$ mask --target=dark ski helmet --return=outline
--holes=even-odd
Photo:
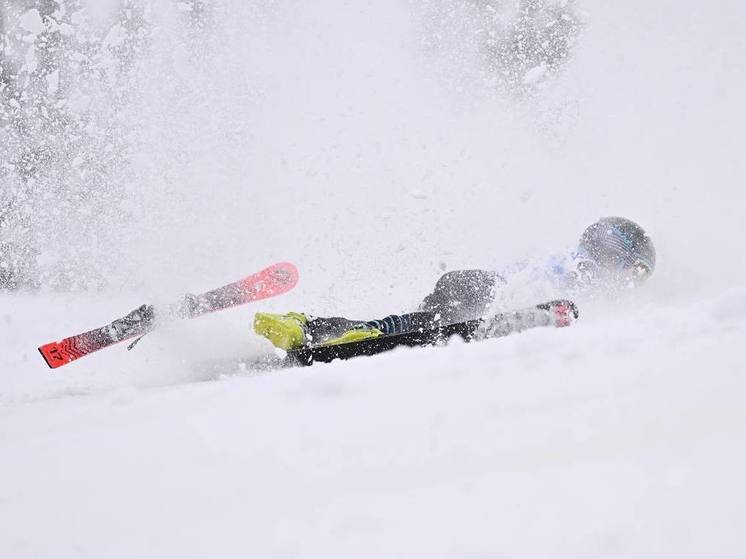
[[[592,224],[583,232],[579,244],[579,252],[590,259],[604,272],[620,279],[626,279],[637,283],[645,279],[654,272],[656,261],[656,253],[652,240],[640,226],[628,219],[617,217],[606,217]]]

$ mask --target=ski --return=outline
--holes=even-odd
[[[490,317],[443,325],[434,325],[430,328],[401,334],[387,335],[361,341],[331,345],[311,345],[289,351],[285,359],[284,366],[307,366],[317,362],[330,362],[336,359],[343,360],[359,356],[378,354],[401,346],[420,347],[446,344],[451,337],[457,336],[468,342],[500,337],[538,327],[569,327],[579,316],[578,307],[570,300],[556,300],[520,310],[501,313]]]
[[[165,321],[172,319],[187,319],[194,318],[213,312],[286,293],[296,285],[299,277],[297,269],[292,263],[282,262],[268,267],[243,279],[213,290],[197,295],[186,294],[182,300],[163,309],[157,309],[150,305],[144,305],[105,326],[57,341],[42,345],[38,349],[48,366],[53,370],[96,351],[129,339],[142,337]],[[129,347],[133,347],[137,340]]]

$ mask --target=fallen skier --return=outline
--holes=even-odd
[[[467,339],[499,336],[537,326],[568,326],[579,313],[570,299],[579,294],[607,294],[638,287],[654,272],[656,257],[653,242],[640,226],[627,218],[607,217],[593,223],[583,233],[576,249],[567,254],[553,257],[539,266],[518,264],[499,272],[486,270],[459,270],[446,273],[437,282],[432,293],[426,296],[416,311],[370,320],[358,320],[341,317],[320,317],[298,312],[283,314],[255,313],[254,330],[279,348],[292,353],[301,353],[309,348],[316,348],[313,358],[320,361],[319,356],[333,358],[375,353],[400,345],[425,345],[455,334]],[[544,284],[561,298],[519,311],[490,313],[499,294],[513,282],[527,279]],[[317,351],[325,347],[333,350]]]

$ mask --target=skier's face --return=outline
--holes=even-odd
[[[580,285],[584,285],[592,291],[615,292],[636,288],[645,283],[652,273],[650,267],[640,259],[630,265],[619,259],[606,258],[602,259],[595,259],[579,250],[578,254],[585,259],[578,264],[577,270]]]
[[[600,282],[613,290],[617,290],[634,289],[644,284],[650,276],[652,272],[648,265],[639,259],[632,265],[613,265],[599,266],[598,278]]]

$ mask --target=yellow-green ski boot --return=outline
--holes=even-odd
[[[307,317],[301,313],[292,312],[285,314],[256,313],[254,320],[254,329],[256,333],[266,338],[275,346],[286,351],[303,346],[306,342],[306,325],[308,321]]]

